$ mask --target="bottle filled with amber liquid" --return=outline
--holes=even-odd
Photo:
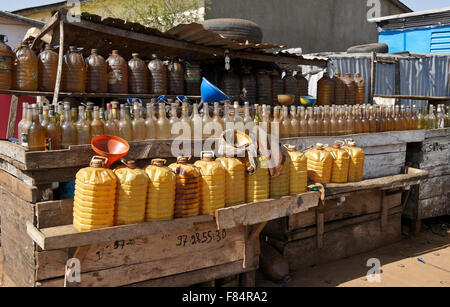
[[[45,126],[46,132],[46,146],[47,150],[56,150],[60,149],[61,145],[61,127],[57,122],[55,114],[55,109],[54,105],[50,105],[49,110],[49,121],[46,127]]]
[[[78,145],[89,144],[91,140],[91,128],[87,121],[85,107],[83,106],[79,106],[78,110],[79,108],[78,114],[79,118],[75,126],[77,130],[77,141]]]
[[[39,115],[36,104],[32,104],[32,119],[31,124],[28,129],[28,151],[44,151],[46,147],[46,139],[45,128],[41,124],[39,120]]]

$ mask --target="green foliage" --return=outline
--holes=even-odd
[[[189,23],[198,21],[203,18],[200,9],[203,8],[207,9],[208,0],[105,0],[101,1],[86,2],[83,6],[83,11],[107,17],[118,18],[156,28],[165,31],[181,23]]]

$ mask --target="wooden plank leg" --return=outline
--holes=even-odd
[[[18,97],[14,95],[12,95],[10,106],[9,118],[8,122],[7,133],[7,139],[12,138],[14,137],[16,120],[17,116]]]
[[[415,236],[416,236],[420,233],[421,229],[422,221],[421,219],[413,219],[415,220],[411,220],[411,234]]]
[[[241,286],[244,287],[255,287],[256,283],[255,284],[256,276],[256,272],[255,270],[253,271],[247,272],[240,275],[241,282]]]

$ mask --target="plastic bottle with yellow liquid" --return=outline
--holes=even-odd
[[[252,203],[265,200],[269,198],[270,194],[270,182],[268,166],[268,159],[264,157],[260,156],[258,159],[258,168],[255,173],[251,175],[247,174],[246,177],[246,203]],[[246,165],[247,170],[252,167],[248,161]]]
[[[79,231],[86,231],[114,226],[114,212],[116,196],[117,177],[112,170],[104,168],[107,163],[107,158],[94,156],[92,159],[89,167],[81,169],[76,175],[74,204],[73,213],[73,223],[75,228]]]
[[[149,178],[145,219],[147,221],[169,220],[174,218],[175,200],[176,176],[172,169],[165,166],[167,160],[159,159],[155,159],[151,161],[151,165],[147,166],[145,170]]]
[[[290,171],[290,157],[287,155],[285,155],[285,161],[281,168],[279,176],[275,177],[270,176],[270,198],[278,198],[289,195],[289,191]]]
[[[334,159],[330,152],[324,149],[328,146],[317,142],[315,147],[305,152],[307,159],[308,176],[313,182],[318,183],[322,183],[326,184],[331,182],[331,176]]]
[[[291,145],[284,145],[287,149],[286,156],[288,156],[287,162],[289,167],[289,195],[297,195],[306,192],[307,186],[307,159],[304,153],[297,151],[295,146]]]
[[[114,172],[118,179],[117,184],[116,202],[114,220],[116,225],[122,225],[143,222],[145,218],[148,185],[149,179],[145,171],[136,167],[136,161],[123,161],[126,167],[119,167],[114,170]]]
[[[200,187],[200,212],[203,216],[208,214],[213,215],[217,209],[225,208],[226,173],[226,172],[220,161],[214,161],[214,152],[201,152],[201,160],[195,162],[195,166],[199,168],[201,174]]]
[[[350,154],[350,161],[348,177],[348,182],[358,182],[363,180],[364,168],[365,156],[364,152],[362,148],[356,147],[356,143],[351,140],[346,140],[347,145],[341,148],[345,150]]]
[[[245,173],[245,165],[240,159],[232,157],[222,157],[215,160],[221,163],[225,170],[225,206],[228,207],[236,205],[245,203],[246,195],[245,186],[246,182]]]
[[[342,141],[336,141],[332,147],[327,147],[325,150],[329,151],[332,155],[334,159],[332,168],[331,181],[333,183],[346,183],[348,180],[349,169],[350,163],[350,155],[346,150],[342,148],[345,143]]]

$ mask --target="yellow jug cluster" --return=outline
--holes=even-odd
[[[348,179],[349,182],[358,182],[363,180],[364,167],[365,159],[365,154],[362,148],[356,147],[356,143],[352,141],[347,141],[347,145],[342,148],[347,150],[350,156],[350,161]]]
[[[145,218],[145,214],[147,198],[148,182],[148,177],[145,172],[141,169],[136,168],[135,160],[126,162],[126,167],[120,167],[115,169],[114,172],[118,179],[117,190],[117,197],[115,211],[115,225],[122,225],[143,222]]]
[[[307,159],[304,153],[297,151],[295,146],[288,145],[286,146],[287,150],[286,154],[289,158],[288,163],[290,169],[289,172],[290,176],[289,185],[289,195],[297,195],[306,192],[307,186],[307,178],[308,180],[307,171]]]
[[[116,192],[117,178],[112,170],[104,168],[104,161],[102,157],[93,157],[89,167],[80,170],[76,175],[76,179],[73,214],[73,223],[75,228],[79,231],[87,231],[95,229],[105,228],[113,226],[114,220],[114,213]]]
[[[313,149],[308,150],[305,154],[307,158],[308,177],[316,183],[321,183],[325,184],[331,182],[331,176],[333,161],[334,160],[330,152],[325,150],[326,145],[318,143]]]
[[[268,166],[268,162],[267,158],[263,157],[258,157],[259,166],[257,170],[254,174],[246,176],[246,202],[251,203],[266,200],[269,198],[270,188],[270,182]],[[250,167],[250,163],[248,161],[246,167]]]
[[[236,158],[225,158],[227,157],[215,159],[221,163],[225,170],[225,206],[228,207],[236,205],[245,203],[246,197],[245,184],[246,186],[245,169],[245,165],[240,159]]]
[[[152,164],[144,169],[149,178],[149,182],[147,200],[147,204],[145,216],[146,221],[168,220],[173,219],[174,215],[175,198],[176,176],[172,169],[165,167],[166,160],[159,159],[155,159],[150,163]]]
[[[285,162],[282,166],[279,176],[275,177],[270,176],[270,198],[278,198],[289,195],[290,179],[290,169],[289,165],[290,163],[289,159],[290,160],[289,156],[284,156],[286,157],[286,161]]]
[[[334,158],[332,166],[332,170],[331,181],[333,183],[344,183],[348,182],[348,178],[350,161],[350,156],[346,149],[341,148],[344,142],[336,141],[332,147],[327,147],[326,150],[330,152]]]
[[[199,169],[201,174],[200,193],[200,213],[203,215],[214,214],[216,209],[220,209],[225,207],[225,169],[219,161],[214,161],[214,152],[201,152],[201,160],[195,162],[195,166]]]
[[[168,166],[176,173],[175,211],[175,218],[179,218],[195,216],[199,215],[200,209],[200,180],[201,174],[197,167],[187,163],[190,158],[186,157],[180,157],[176,162]]]

